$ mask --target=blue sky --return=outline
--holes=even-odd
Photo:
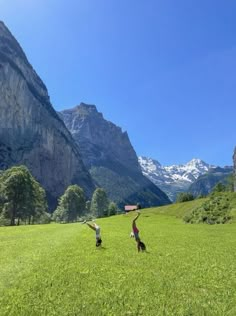
[[[81,0],[0,0],[0,17],[20,43],[32,65],[46,85],[54,108],[60,110],[73,107],[81,102],[95,104],[104,117],[127,131],[136,153],[156,159],[163,165],[185,163],[193,158],[200,158],[209,163],[223,166],[232,164],[232,156],[235,145],[236,113],[236,1],[199,0]]]

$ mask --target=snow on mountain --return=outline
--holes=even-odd
[[[140,156],[139,161],[143,174],[147,177],[162,190],[167,194],[173,202],[176,198],[177,194],[181,192],[187,191],[190,185],[201,175],[205,174],[210,168],[214,168],[214,166],[210,165],[199,159],[193,159],[187,163],[182,165],[162,166],[158,161],[151,158]]]

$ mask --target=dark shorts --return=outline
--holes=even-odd
[[[140,240],[139,235],[139,233],[138,232],[134,232],[133,231],[134,235],[136,241]]]

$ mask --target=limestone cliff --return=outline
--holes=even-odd
[[[0,169],[5,169],[13,165],[25,164],[36,178],[46,190],[49,198],[49,203],[52,209],[54,207],[57,199],[64,191],[67,186],[72,183],[76,183],[83,187],[87,195],[90,196],[94,188],[93,182],[89,173],[85,167],[80,157],[79,149],[68,130],[51,105],[47,90],[44,84],[29,63],[23,51],[17,41],[6,27],[3,22],[0,22]]]
[[[97,185],[104,188],[108,194],[110,199],[118,203],[120,206],[126,203],[130,203],[134,204],[139,203],[143,206],[148,206],[161,205],[171,203],[166,195],[148,179],[142,175],[141,168],[138,161],[138,158],[130,142],[127,132],[122,132],[121,128],[110,122],[104,119],[102,114],[98,112],[94,105],[81,104],[72,109],[65,110],[59,113],[79,146],[83,161],[87,168],[89,169],[92,176]]]

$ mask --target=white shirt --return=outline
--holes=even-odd
[[[94,226],[96,230],[96,238],[100,239],[101,238],[100,231],[100,227],[96,224],[94,224]]]

